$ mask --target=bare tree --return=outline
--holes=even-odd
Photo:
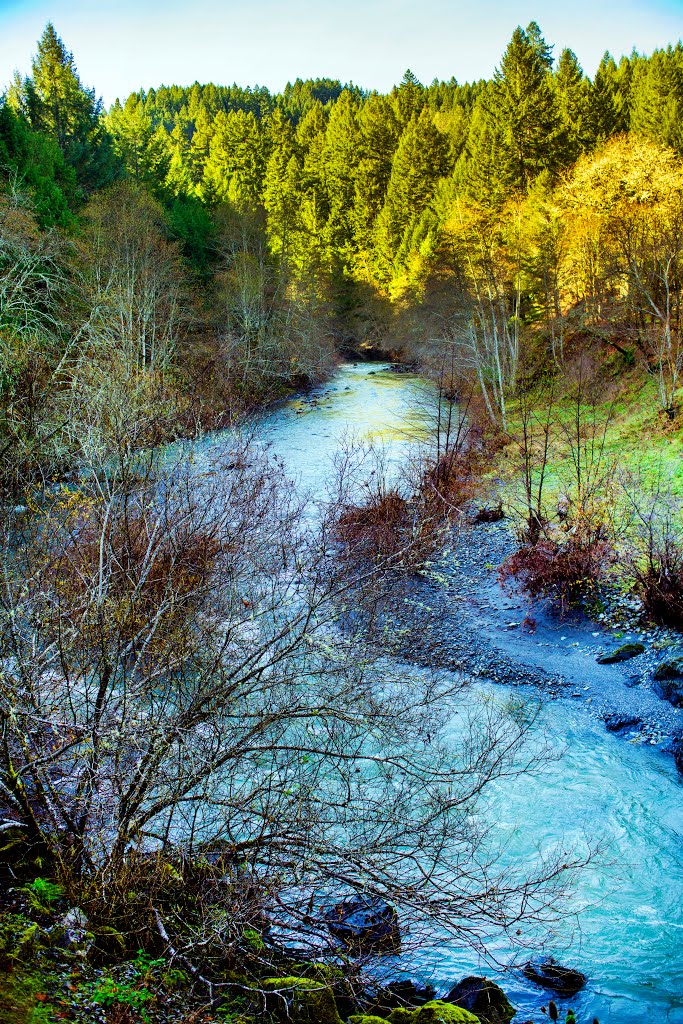
[[[0,586],[0,829],[16,831],[44,852],[68,891],[96,914],[129,914],[130,874],[157,850],[157,865],[182,853],[191,859],[212,845],[221,851],[221,906],[208,899],[181,915],[154,906],[156,928],[174,950],[233,948],[248,927],[285,934],[289,924],[311,925],[312,906],[358,890],[397,903],[406,919],[430,919],[468,942],[485,947],[493,932],[557,912],[568,873],[578,858],[555,850],[531,864],[507,865],[479,808],[494,781],[537,768],[546,754],[544,743],[526,744],[535,714],[518,706],[473,702],[452,677],[411,676],[377,660],[377,640],[367,628],[382,565],[336,563],[329,519],[302,515],[302,503],[278,469],[249,444],[235,442],[221,457],[215,451],[193,463],[127,453],[86,470],[79,486],[53,492],[19,536],[6,528]],[[309,939],[319,947],[323,927],[313,921]],[[150,900],[170,871],[159,867]]]

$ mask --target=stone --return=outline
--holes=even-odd
[[[479,1024],[479,1019],[473,1014],[464,1008],[439,1000],[432,1000],[417,1009],[411,1010],[400,1008],[393,1010],[387,1019],[390,1024]]]
[[[433,987],[429,985],[421,987],[408,978],[391,982],[379,990],[369,1004],[369,1012],[373,1013],[380,1012],[387,1012],[400,1007],[416,1008],[434,999],[435,991]]]
[[[475,1014],[482,1024],[509,1024],[516,1012],[502,989],[494,982],[484,977],[470,976],[465,978],[453,987],[445,998],[446,1001],[462,1007]]]
[[[659,681],[679,679],[683,679],[683,658],[675,658],[662,663],[655,669],[654,676],[655,681]]]
[[[332,990],[316,980],[292,976],[277,978],[269,978],[261,982],[261,989],[274,994],[267,999],[267,1010],[274,1019],[292,1024],[342,1024]]]
[[[607,654],[599,656],[596,660],[598,664],[613,664],[629,660],[644,653],[645,649],[644,645],[640,643],[626,643]]]
[[[397,911],[389,904],[380,898],[361,894],[338,903],[325,913],[325,921],[331,934],[342,941],[346,947],[359,953],[371,950],[397,952],[400,948],[400,932]]]
[[[642,719],[636,716],[625,714],[615,714],[608,715],[604,720],[606,729],[611,732],[619,732],[628,728],[636,727],[642,724]]]
[[[683,732],[673,737],[671,744],[671,750],[673,754],[675,763],[680,773],[683,774]]]
[[[559,995],[569,997],[574,995],[585,986],[587,979],[584,974],[576,970],[564,967],[551,957],[529,961],[523,969],[523,973],[526,978],[541,987],[549,989],[555,992]]]
[[[88,920],[84,912],[79,907],[73,907],[58,921],[49,929],[50,939],[50,945],[54,948],[58,948],[70,953],[77,953],[84,956],[88,954],[94,942],[94,936],[88,928]]]
[[[654,687],[655,692],[663,699],[667,700],[673,705],[677,707],[683,707],[683,679],[672,679],[670,678],[655,682]]]

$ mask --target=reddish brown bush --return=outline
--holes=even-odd
[[[578,532],[561,542],[546,537],[535,544],[524,544],[501,566],[500,577],[504,582],[516,577],[524,591],[532,597],[547,597],[563,609],[579,605],[594,594],[607,565],[612,560],[613,552],[611,543],[599,533],[582,533]]]
[[[683,538],[671,529],[669,523],[669,528],[662,531],[651,530],[645,554],[631,551],[626,559],[626,570],[641,597],[646,616],[655,622],[683,630]]]
[[[409,542],[411,519],[408,501],[393,488],[386,492],[368,497],[365,503],[356,505],[346,505],[338,515],[335,528],[337,538],[355,552],[367,557],[389,557],[398,554]]]

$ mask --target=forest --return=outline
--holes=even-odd
[[[518,968],[571,917],[573,880],[601,856],[600,836],[548,843],[510,862],[485,814],[506,779],[523,786],[558,757],[536,702],[470,694],[459,663],[417,653],[447,547],[475,528],[509,522],[511,539],[499,563],[472,539],[476,568],[559,615],[578,611],[623,632],[651,629],[652,653],[672,646],[661,701],[683,707],[683,661],[676,646],[683,621],[683,479],[680,472],[683,285],[683,44],[602,61],[591,79],[568,48],[557,54],[535,22],[515,30],[491,80],[420,82],[411,71],[386,95],[332,79],[296,80],[279,93],[233,84],[149,87],[105,108],[51,23],[38,41],[29,76],[15,75],[0,99],[0,873],[0,1020],[20,1024],[54,1021],[318,1024],[509,1024],[515,1010],[497,982],[470,976],[443,998],[402,979],[380,986],[370,964],[377,953],[415,953],[436,934],[499,966],[501,935],[515,947]],[[375,361],[428,388],[430,441],[397,481],[376,467],[358,482],[370,456],[357,441],[341,439],[325,501],[310,502],[258,436],[258,418],[293,396],[315,410],[342,364],[353,369]],[[555,994],[537,1014],[577,1024],[571,1002],[587,978],[550,960],[525,962],[523,976]],[[405,607],[418,594],[411,674],[386,657],[405,656]],[[641,642],[621,644],[613,663],[644,654]],[[683,771],[683,733],[669,732],[676,765]],[[642,742],[663,742],[665,723]]]
[[[536,23],[516,30],[492,80],[460,85],[454,80],[423,86],[409,70],[388,96],[327,80],[297,81],[279,94],[235,86],[164,87],[134,94],[105,112],[94,91],[81,84],[74,59],[50,24],[39,42],[30,77],[14,77],[0,107],[0,166],[2,170],[2,444],[7,457],[3,487],[31,474],[61,471],[74,456],[69,430],[84,416],[92,430],[107,432],[102,410],[115,407],[135,422],[154,400],[153,433],[165,437],[225,422],[249,405],[326,374],[337,352],[376,348],[417,360],[456,345],[458,372],[475,379],[489,418],[505,430],[507,404],[522,377],[585,353],[600,360],[618,356],[627,371],[634,363],[657,384],[652,400],[668,417],[676,414],[680,370],[683,51],[680,44],[646,56],[604,57],[591,82],[568,49],[555,60]]]

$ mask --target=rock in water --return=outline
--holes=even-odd
[[[673,737],[671,744],[671,748],[677,768],[682,775],[683,773],[683,732]]]
[[[604,719],[607,730],[611,732],[618,732],[628,728],[632,728],[642,724],[642,720],[636,716],[615,714],[611,714]]]
[[[626,643],[607,654],[599,656],[596,660],[598,664],[611,664],[625,661],[644,653],[645,649],[644,645],[637,643]]]
[[[366,997],[363,1001],[369,1006],[368,1013],[373,1014],[386,1015],[392,1010],[402,1007],[415,1008],[435,999],[435,989],[430,985],[423,987],[416,985],[412,980],[404,979],[403,980],[393,981],[381,989],[372,997]]]
[[[473,1013],[483,1024],[508,1024],[512,1019],[516,1011],[501,988],[494,982],[484,977],[469,976],[465,978],[452,988],[444,1000],[466,1009]]]
[[[372,950],[397,952],[400,948],[400,932],[397,912],[391,905],[378,897],[360,895],[340,902],[325,913],[325,921],[331,933],[348,947],[358,953]]]
[[[547,958],[529,961],[523,969],[523,974],[527,979],[540,986],[551,990],[562,996],[570,997],[574,995],[584,987],[587,981],[586,976],[579,971],[563,967],[552,956]]]

